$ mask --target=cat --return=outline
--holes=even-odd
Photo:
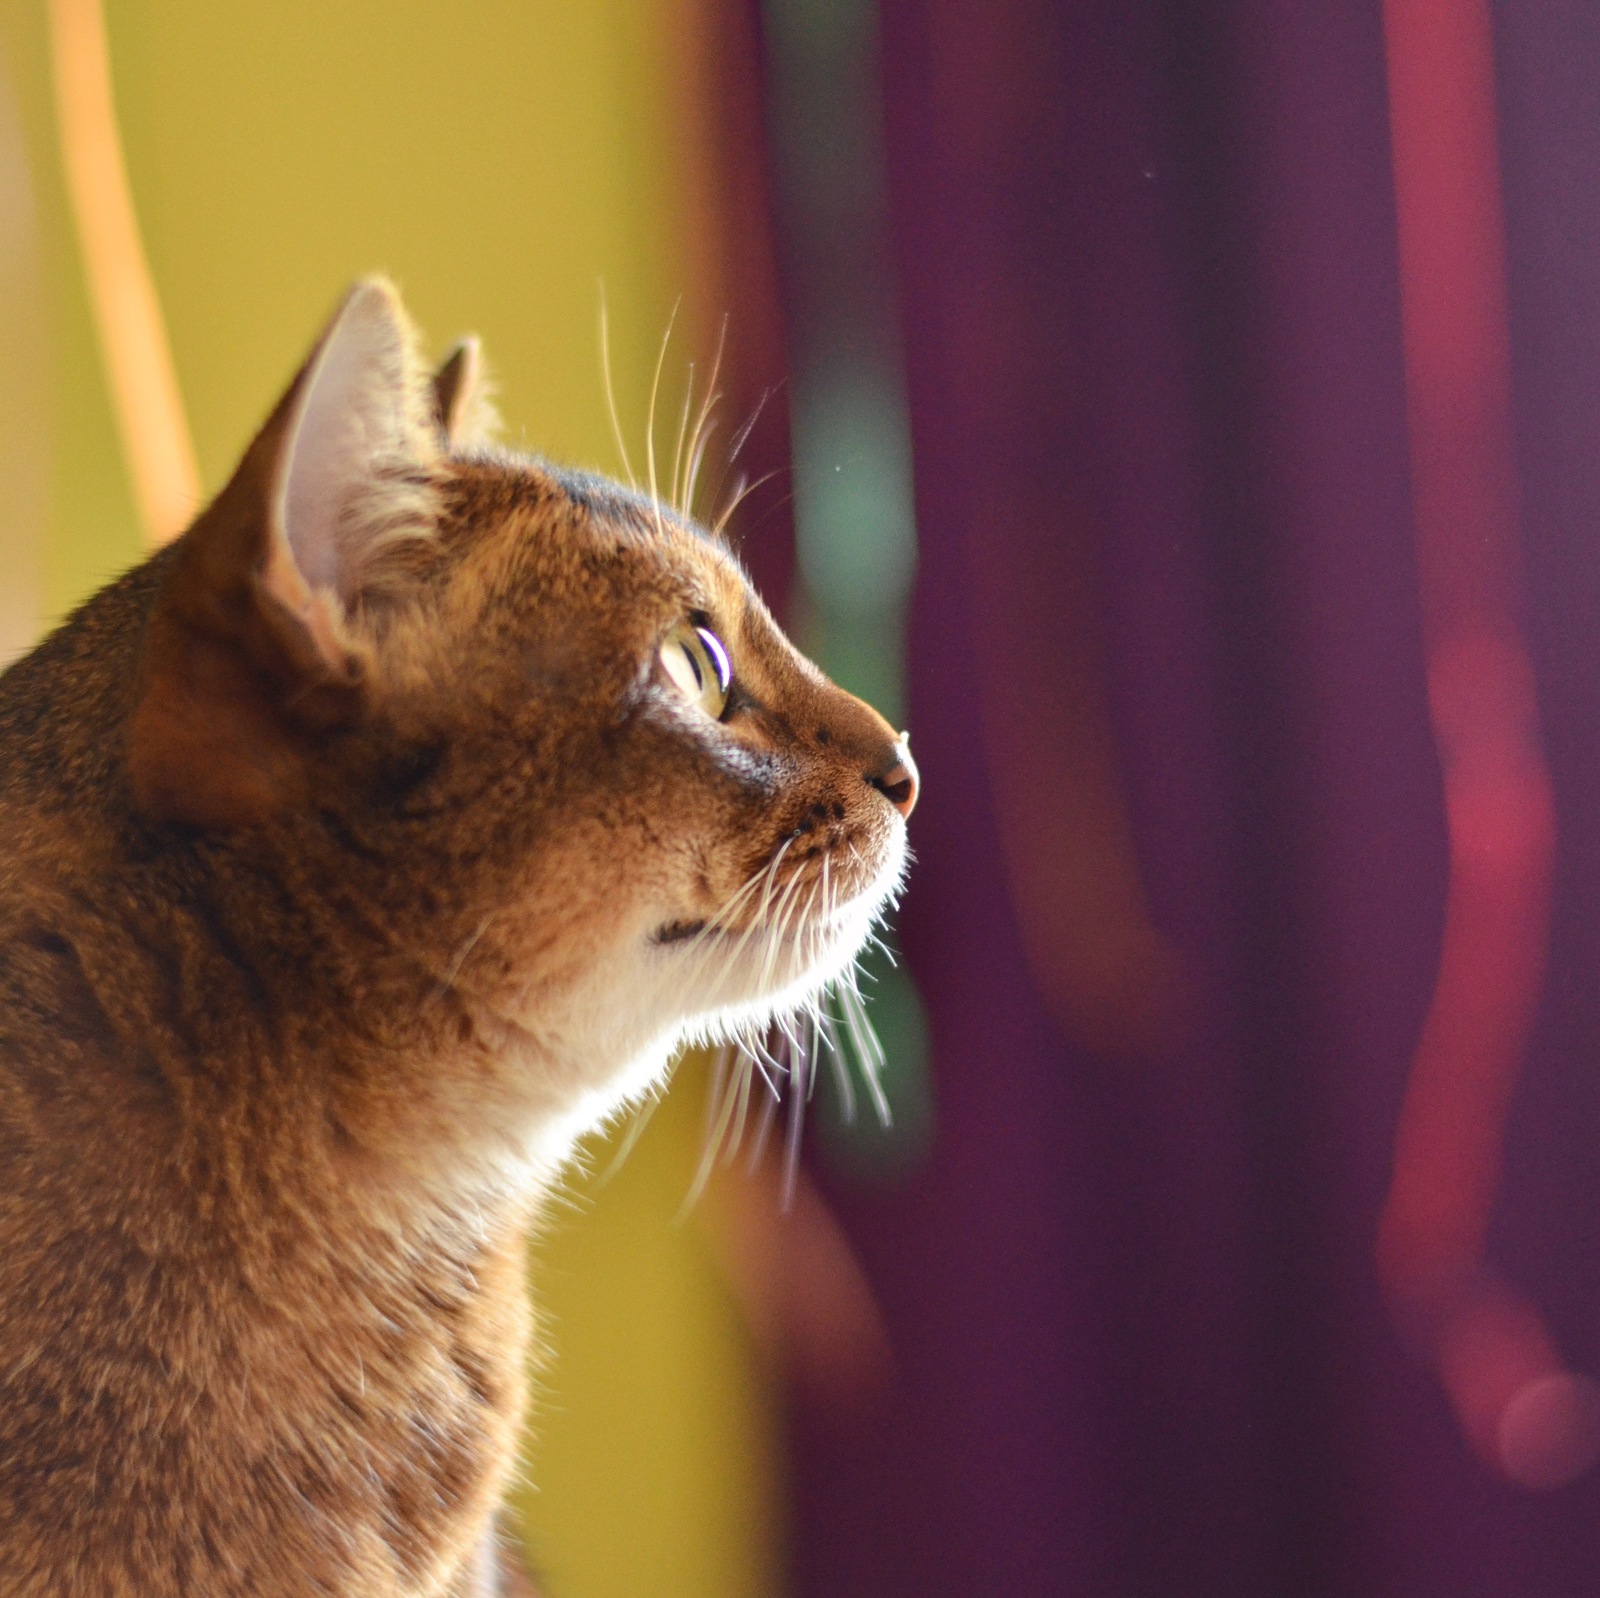
[[[52,1598],[484,1598],[503,1591],[493,1525],[522,1417],[530,1321],[522,1261],[539,1204],[579,1136],[659,1085],[682,1042],[735,1037],[814,1000],[849,965],[900,884],[918,776],[902,735],[793,649],[720,541],[652,495],[501,450],[487,439],[476,345],[466,344],[431,379],[393,288],[376,279],[355,286],[222,490],[179,540],[104,588],[0,681],[0,1594]]]

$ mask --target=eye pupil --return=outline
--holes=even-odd
[[[666,678],[683,695],[711,717],[720,719],[726,707],[733,676],[731,660],[724,644],[710,629],[688,620],[675,627],[661,646],[658,659]]]

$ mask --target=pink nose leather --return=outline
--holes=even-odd
[[[906,739],[903,735],[892,751],[894,762],[886,771],[868,778],[872,785],[885,795],[903,817],[909,817],[917,801],[920,786],[917,768],[911,756]]]

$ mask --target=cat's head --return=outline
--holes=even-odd
[[[326,907],[321,924],[371,928],[429,983],[611,1076],[572,1084],[588,1094],[615,1091],[618,1076],[678,1036],[726,1034],[803,1002],[851,962],[900,880],[917,777],[904,739],[869,707],[831,683],[785,639],[727,548],[686,516],[617,484],[499,451],[479,438],[476,351],[469,345],[430,378],[392,289],[372,281],[354,290],[225,488],[176,548],[149,624],[130,737],[131,792],[145,821],[288,871]]]

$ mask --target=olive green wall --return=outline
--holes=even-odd
[[[511,440],[567,460],[616,467],[598,360],[599,281],[607,288],[618,404],[636,457],[658,342],[693,256],[679,230],[690,172],[677,109],[687,0],[393,0],[359,5],[307,0],[107,0],[107,22],[129,173],[207,491],[216,489],[350,279],[377,268],[394,276],[435,351],[463,330],[482,334]],[[673,1224],[689,1182],[700,1124],[692,1083],[659,1115],[618,1177],[596,1193],[583,1183],[555,1210],[538,1271],[548,1348],[530,1457],[536,1488],[516,1495],[554,1598],[710,1598],[771,1592],[775,1492],[768,1408],[741,1323],[715,1264],[705,1216]],[[37,198],[46,355],[28,381],[51,486],[41,558],[44,610],[56,616],[139,555],[139,533],[106,397],[55,154],[44,0],[3,0],[0,48],[21,108]]]

